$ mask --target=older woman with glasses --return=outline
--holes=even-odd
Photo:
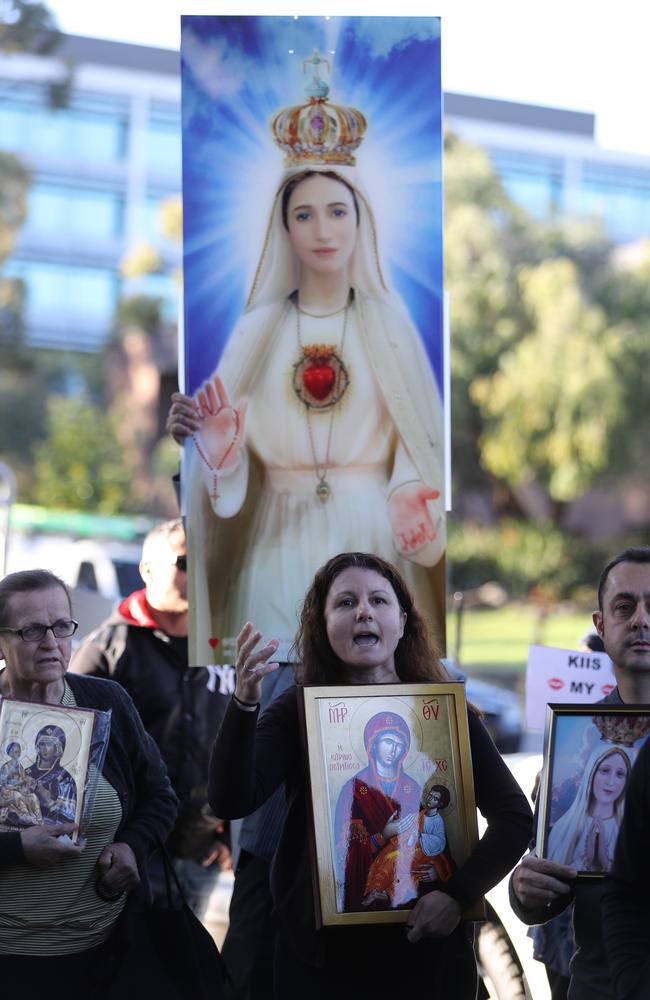
[[[72,638],[78,624],[72,617],[69,592],[62,581],[47,570],[33,570],[11,574],[0,581],[0,657],[5,661],[0,676],[0,697],[67,707],[81,707],[111,712],[110,740],[84,838],[75,844],[70,837],[75,828],[66,807],[66,770],[61,765],[65,735],[51,724],[36,734],[36,760],[30,769],[31,791],[39,801],[42,818],[50,821],[0,833],[0,974],[4,982],[21,983],[21,999],[45,995],[55,983],[64,995],[100,996],[110,978],[111,937],[129,894],[139,886],[147,858],[160,840],[164,841],[175,819],[175,798],[155,744],[147,734],[128,695],[114,682],[67,674]]]

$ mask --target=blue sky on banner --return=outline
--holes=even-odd
[[[186,288],[186,320],[192,343],[186,383],[191,391],[216,363],[226,339],[241,312],[262,246],[271,204],[282,173],[282,153],[273,142],[268,123],[280,108],[302,102],[312,73],[305,61],[316,47],[332,69],[318,68],[331,87],[330,101],[355,106],[367,117],[368,129],[356,160],[378,223],[381,256],[391,284],[405,299],[441,380],[439,349],[440,339],[441,233],[431,225],[441,219],[439,74],[440,70],[439,22],[432,18],[388,18],[384,19],[185,17],[182,26]]]

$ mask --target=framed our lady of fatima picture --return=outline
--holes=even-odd
[[[439,684],[401,684],[376,686],[302,687],[303,734],[306,741],[311,795],[313,872],[318,926],[404,922],[418,898],[448,879],[463,864],[478,840],[478,833],[464,686],[460,683]],[[477,920],[484,916],[482,900],[464,915]]]
[[[550,704],[548,708],[545,742],[545,760],[539,800],[537,843],[540,856],[576,868],[580,880],[601,880],[611,867],[617,837],[624,810],[625,795],[632,767],[638,751],[650,734],[650,706]]]
[[[181,482],[188,537],[189,663],[205,665],[233,664],[240,623],[253,618],[265,639],[278,639],[278,660],[291,660],[297,608],[318,567],[336,552],[366,550],[395,563],[444,647],[446,518],[449,473],[446,328],[443,315],[441,23],[437,17],[188,15],[181,19],[181,66],[183,134],[183,340],[179,362],[182,391],[193,398],[198,425],[184,447]]]

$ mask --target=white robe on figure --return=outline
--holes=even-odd
[[[300,357],[295,304],[287,297],[295,287],[293,274],[285,275],[283,290],[273,275],[272,290],[264,292],[264,268],[258,268],[258,294],[229,339],[217,370],[234,407],[248,400],[244,451],[232,475],[218,475],[218,499],[210,502],[214,476],[192,444],[188,442],[188,565],[191,614],[190,662],[196,664],[234,662],[234,639],[246,620],[252,620],[266,638],[280,638],[277,659],[286,660],[296,631],[300,603],[318,568],[336,553],[353,550],[372,552],[394,563],[413,589],[419,607],[434,622],[444,622],[444,554],[445,544],[443,433],[442,405],[428,357],[401,301],[383,290],[379,269],[370,295],[358,283],[358,274],[371,272],[376,256],[365,200],[361,200],[358,244],[351,280],[355,295],[349,304],[345,340],[340,356],[351,380],[344,396],[333,408],[309,411],[315,449],[310,443],[306,409],[292,388],[293,367]],[[397,551],[388,517],[387,496],[401,484],[419,482],[441,493],[429,507],[438,536],[408,560]],[[327,318],[300,314],[302,347],[321,342],[340,348],[344,313]],[[276,200],[264,256],[276,263],[286,249]],[[316,496],[317,467],[327,463],[326,479],[332,494],[325,502]],[[282,291],[283,299],[257,306],[257,302]],[[334,413],[329,451],[327,446],[332,409]]]

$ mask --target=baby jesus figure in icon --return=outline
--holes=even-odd
[[[424,793],[418,817],[417,829],[393,837],[372,863],[367,878],[363,905],[370,909],[398,908],[411,905],[421,896],[433,888],[435,882],[448,880],[456,869],[448,846],[444,819],[440,812],[450,804],[450,794],[448,788],[441,784],[434,784]]]
[[[22,750],[20,743],[15,740],[7,744],[6,751],[9,759],[0,767],[0,821],[4,822],[9,818],[14,819],[17,824],[28,826],[42,823],[42,814],[38,797],[33,790],[36,782],[27,772],[20,761]]]

